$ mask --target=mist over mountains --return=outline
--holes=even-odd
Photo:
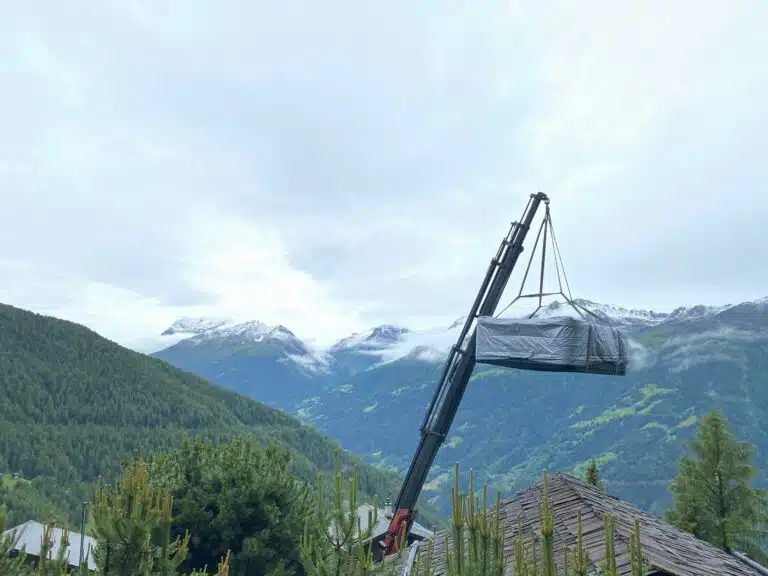
[[[455,462],[478,471],[481,478],[508,493],[524,488],[544,470],[578,471],[591,456],[597,458],[612,492],[655,512],[670,503],[667,486],[700,417],[712,407],[721,407],[741,437],[757,446],[760,469],[766,469],[768,443],[768,298],[734,305],[681,307],[670,313],[635,310],[583,300],[575,301],[608,324],[627,327],[631,336],[631,363],[627,377],[522,372],[478,365],[447,440],[437,458],[425,490],[433,502],[447,511],[451,496],[446,481]],[[350,336],[325,349],[310,348],[283,326],[186,319],[178,321],[165,332],[181,339],[153,355],[231,389],[292,413],[379,467],[402,471],[407,468],[418,441],[418,428],[437,381],[447,350],[455,343],[464,321],[461,317],[450,325],[421,331],[387,324]],[[574,315],[573,308],[557,301],[541,309],[537,316]]]

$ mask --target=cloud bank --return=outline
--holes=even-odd
[[[764,296],[768,268],[755,265],[766,252],[768,113],[767,4],[763,1],[643,3],[630,7],[606,1],[569,2],[391,2],[377,6],[349,1],[272,3],[153,0],[38,0],[4,6],[0,27],[0,126],[0,279],[0,301],[76,320],[122,343],[135,347],[182,315],[215,315],[285,324],[303,338],[325,344],[367,326],[388,322],[416,327],[446,325],[466,310],[509,221],[517,218],[529,193],[542,190],[551,195],[553,216],[574,295],[627,306],[669,310],[681,304],[737,302]]]

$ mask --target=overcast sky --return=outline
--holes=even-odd
[[[227,316],[278,323],[321,343],[384,322],[420,327],[447,322],[465,313],[510,221],[519,217],[529,194],[541,190],[550,194],[553,220],[574,296],[625,306],[670,310],[680,305],[733,303],[768,296],[768,3],[764,0],[645,2],[348,1],[166,0],[30,0],[1,3],[0,29],[0,302],[79,321],[126,345],[142,347],[181,314]]]

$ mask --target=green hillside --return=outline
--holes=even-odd
[[[698,306],[663,315],[580,301],[603,315],[605,323],[617,322],[628,329],[632,338],[630,370],[626,377],[524,371],[477,365],[445,443],[435,458],[422,495],[446,514],[451,510],[451,477],[454,463],[476,470],[478,480],[511,495],[530,486],[544,470],[580,473],[591,458],[596,458],[609,492],[657,515],[672,504],[669,485],[703,414],[720,407],[739,437],[756,447],[757,485],[768,486],[768,299],[723,308]],[[328,372],[304,379],[305,397],[295,400],[302,387],[278,387],[277,369],[291,361],[283,354],[268,358],[262,350],[259,364],[240,362],[240,351],[230,346],[230,356],[224,355],[228,342],[213,330],[203,341],[228,363],[201,362],[191,341],[155,354],[182,368],[207,375],[223,386],[236,388],[243,382],[259,381],[260,388],[249,393],[270,389],[269,399],[382,470],[405,472],[419,443],[419,428],[443,367],[439,354],[418,354],[416,349],[394,361],[388,354],[408,341],[353,339],[347,348],[332,349]],[[434,342],[451,340],[459,334],[443,330]],[[263,346],[263,340],[249,345]]]
[[[668,485],[677,472],[677,459],[686,453],[687,442],[693,438],[701,417],[714,408],[721,408],[738,437],[756,447],[757,485],[768,485],[768,308],[744,303],[718,315],[632,330],[634,341],[643,345],[644,361],[637,360],[625,377],[616,377],[507,370],[478,364],[449,434],[432,467],[423,495],[445,511],[450,509],[453,463],[477,470],[479,482],[487,482],[510,495],[526,488],[545,470],[580,473],[590,458],[596,458],[609,492],[653,513],[660,513],[672,503]],[[318,394],[296,411],[300,417],[376,465],[395,470],[406,470],[418,438],[416,428],[432,395],[442,366],[403,359],[340,380],[323,395]],[[392,414],[413,425],[399,427],[388,434],[355,434],[355,430],[389,430]]]
[[[249,434],[260,440],[277,440],[294,454],[297,475],[313,482],[318,471],[331,471],[337,444],[290,416],[245,397],[220,388],[199,377],[181,371],[164,362],[126,349],[82,326],[0,304],[0,470],[6,479],[19,472],[25,480],[0,482],[0,501],[7,503],[16,521],[52,514],[75,519],[79,503],[90,494],[90,483],[100,475],[110,480],[119,472],[122,458],[136,452],[144,454],[177,446],[185,435],[198,435],[219,442],[240,434]],[[362,463],[358,466],[362,491],[383,496],[395,493],[400,478]],[[435,523],[436,515],[427,508],[422,517],[424,523]],[[344,452],[342,462],[346,468],[358,459]]]

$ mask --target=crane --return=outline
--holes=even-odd
[[[462,328],[457,342],[451,349],[420,428],[420,440],[397,498],[388,530],[381,544],[384,556],[396,552],[403,539],[409,533],[416,514],[415,506],[432,464],[449,431],[476,364],[475,350],[476,330],[472,330],[475,319],[481,316],[490,316],[494,314],[508,281],[522,251],[524,241],[536,214],[542,203],[548,206],[549,200],[546,194],[541,192],[531,195],[521,219],[512,223],[495,256],[491,261],[479,291]],[[473,334],[467,338],[471,329]]]

